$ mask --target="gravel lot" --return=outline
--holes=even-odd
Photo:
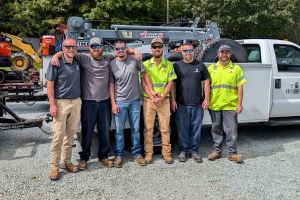
[[[91,159],[88,170],[73,174],[61,171],[62,179],[55,182],[48,180],[49,166],[49,146],[52,138],[44,134],[40,129],[36,128],[0,132],[0,199],[190,199],[289,199],[300,199],[300,126],[284,127],[268,127],[244,126],[239,129],[239,139],[238,144],[239,152],[246,159],[244,164],[236,164],[227,160],[225,151],[222,158],[214,162],[207,161],[207,155],[211,148],[212,141],[208,128],[204,129],[200,150],[205,162],[199,164],[190,159],[185,163],[179,163],[176,159],[174,164],[168,165],[163,162],[160,155],[156,155],[154,163],[145,167],[139,167],[130,159],[130,155],[127,151],[124,167],[119,169],[113,168],[108,169],[98,164],[96,158]],[[40,102],[31,107],[27,107],[22,104],[7,104],[12,108],[26,118],[33,118],[48,111],[48,104]],[[73,150],[73,161],[77,162],[80,146],[76,140],[76,146]],[[46,131],[51,131],[50,123],[43,127]],[[173,153],[177,156],[177,149],[175,145]]]

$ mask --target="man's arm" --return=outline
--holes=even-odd
[[[204,87],[204,100],[202,104],[202,107],[204,110],[208,109],[209,105],[210,88],[210,84],[209,79],[207,79],[203,81]]]
[[[161,95],[154,99],[153,103],[154,103],[158,105],[162,103],[171,91],[173,86],[173,80],[170,80],[167,84],[165,88],[163,93]]]
[[[112,109],[113,114],[117,114],[119,113],[119,109],[116,103],[115,98],[115,87],[114,83],[110,82],[110,89],[109,87],[110,97]]]
[[[147,72],[143,72],[142,75],[142,79],[144,79],[148,89],[151,94],[151,95],[155,97],[157,94],[157,93],[153,91],[153,85],[149,76]]]
[[[171,91],[171,108],[173,112],[176,112],[177,108],[176,95],[176,84],[175,81]]]
[[[127,53],[129,54],[133,54],[136,60],[140,60],[142,57],[142,53],[136,49],[132,48],[127,48]]]
[[[60,58],[63,56],[63,51],[61,51],[56,53],[55,53],[52,58],[51,60],[51,64],[55,66],[60,66],[59,59]]]
[[[50,108],[50,112],[51,116],[56,117],[57,117],[57,109],[55,101],[54,90],[54,81],[48,80],[47,81],[47,95],[49,100]]]
[[[154,94],[153,96],[150,90],[148,85],[147,84],[144,78],[141,80],[141,81],[144,92],[146,93],[151,100],[155,98]]]
[[[239,115],[243,110],[242,102],[243,100],[243,85],[239,86],[238,87],[238,99],[237,110],[236,110]]]

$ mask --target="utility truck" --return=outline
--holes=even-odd
[[[196,50],[197,58],[203,61],[207,66],[216,61],[218,47],[222,44],[229,44],[232,49],[232,58],[233,62],[237,62],[243,69],[247,82],[244,91],[243,112],[239,116],[239,123],[264,123],[272,125],[300,124],[300,95],[299,91],[300,75],[300,47],[291,42],[280,40],[256,39],[248,39],[236,41],[225,39],[220,39],[219,31],[216,23],[212,22],[207,22],[204,28],[198,28],[199,19],[196,19],[191,27],[146,26],[116,25],[111,25],[111,30],[93,29],[90,23],[79,17],[72,17],[68,19],[68,28],[67,37],[75,39],[77,42],[79,51],[84,51],[88,50],[88,43],[91,38],[96,36],[102,38],[109,48],[112,48],[112,41],[116,39],[122,39],[128,42],[129,46],[135,46],[141,50],[144,55],[144,60],[151,58],[149,42],[155,37],[161,37],[165,43],[165,50],[164,55],[172,61],[180,60],[180,56],[178,53],[168,54],[168,44],[173,41],[184,40],[191,40],[196,41]],[[210,124],[210,117],[206,111],[204,118],[203,124]]]

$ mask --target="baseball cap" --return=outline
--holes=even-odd
[[[157,37],[156,37],[151,41],[151,45],[154,43],[159,43],[163,44],[163,40],[161,38]]]
[[[225,51],[231,52],[231,47],[229,45],[223,44],[225,45],[221,45],[219,48],[218,52]]]
[[[89,43],[90,47],[92,44],[102,44],[102,40],[101,39],[97,37],[94,37],[90,39]]]

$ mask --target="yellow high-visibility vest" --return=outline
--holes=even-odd
[[[151,59],[144,62],[143,61],[144,67],[153,85],[153,88],[154,92],[159,92],[157,93],[163,94],[163,93],[168,82],[177,78],[176,74],[174,70],[173,65],[170,61],[168,61],[163,58],[162,58],[160,63],[159,66],[156,66],[156,65],[153,58],[151,58]],[[148,96],[147,95],[144,91],[144,96]]]
[[[238,94],[237,96],[238,87],[243,85],[246,81],[241,68],[239,65],[235,64],[230,61],[225,67],[222,67],[220,63],[218,62],[209,66],[208,69],[210,76],[211,88],[209,109],[217,111],[224,110],[236,110],[237,105],[238,101]]]

